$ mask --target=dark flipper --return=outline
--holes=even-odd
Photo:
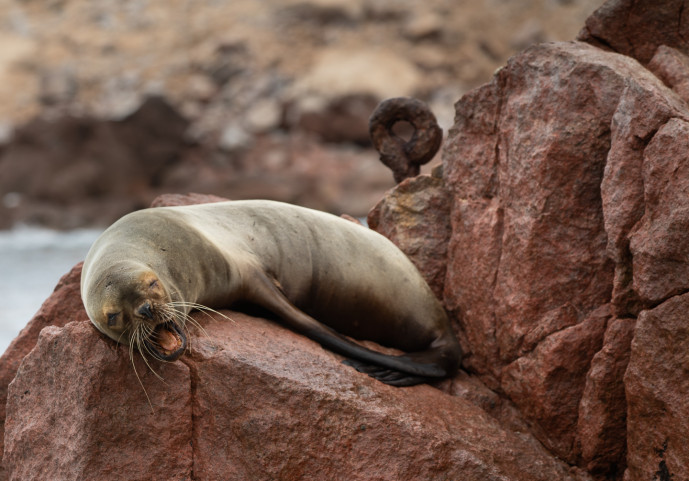
[[[432,378],[412,375],[398,371],[385,368],[380,366],[367,364],[357,360],[348,359],[343,361],[343,364],[353,367],[358,371],[366,374],[386,384],[398,387],[411,386],[427,382],[433,380],[437,380],[437,378]]]
[[[249,296],[250,300],[275,313],[287,326],[317,342],[329,350],[356,360],[348,363],[355,368],[391,385],[402,386],[417,384],[435,379],[439,379],[454,374],[458,363],[455,356],[449,355],[441,349],[434,349],[402,356],[390,356],[363,347],[314,319],[295,307],[263,272],[257,270],[255,276],[251,279]],[[380,369],[379,373],[371,373],[363,371],[365,365],[375,369]]]

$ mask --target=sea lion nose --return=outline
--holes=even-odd
[[[140,315],[152,320],[153,316],[150,303],[146,302],[139,308],[138,313]]]

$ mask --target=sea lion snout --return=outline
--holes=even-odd
[[[150,320],[153,320],[153,314],[151,310],[151,306],[150,302],[146,301],[141,305],[137,311],[139,315],[146,318]]]

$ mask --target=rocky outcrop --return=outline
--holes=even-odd
[[[130,362],[126,350],[103,338],[83,320],[80,306],[69,317],[81,322],[44,330],[32,352],[8,350],[8,359],[25,358],[8,390],[4,461],[9,479],[21,479],[38,460],[55,480],[88,477],[116,465],[128,480],[159,476],[159,443],[149,446],[150,432],[172,431],[167,448],[180,454],[164,477],[171,479],[271,479],[433,479],[439,477],[470,479],[602,479],[633,481],[684,479],[689,475],[687,445],[686,312],[689,266],[689,170],[689,109],[683,97],[684,81],[689,78],[689,46],[674,28],[684,20],[672,3],[610,1],[593,15],[578,41],[537,45],[512,58],[488,84],[465,95],[456,104],[455,124],[446,141],[442,169],[401,182],[370,212],[369,224],[395,241],[411,257],[450,312],[465,353],[464,373],[435,387],[388,388],[341,365],[337,356],[270,322],[230,312],[234,322],[199,317],[210,336],[197,335],[182,365],[159,367],[171,386],[163,388],[137,356]],[[121,447],[87,425],[111,428],[113,440],[137,439],[145,454],[138,473]],[[118,424],[98,417],[120,412],[123,395],[128,409],[140,411],[120,415]],[[80,368],[78,385],[68,385],[63,374]],[[150,397],[153,414],[136,379],[135,366]],[[46,397],[64,395],[72,402],[40,403]],[[76,305],[75,290],[55,294],[73,297],[63,305]],[[165,202],[184,203],[191,199],[171,198]],[[82,366],[86,356],[95,366]]]
[[[271,322],[226,311],[234,323],[218,318],[203,323],[208,336],[197,334],[190,354],[181,362],[166,365],[152,364],[160,379],[137,356],[131,362],[127,350],[98,334],[88,322],[73,322],[62,328],[44,328],[34,350],[25,358],[9,390],[4,461],[11,481],[30,479],[39,471],[46,479],[175,480],[315,479],[369,480],[432,479],[441,475],[453,478],[491,480],[588,480],[551,456],[537,442],[508,431],[474,405],[425,385],[411,389],[389,388],[341,364],[338,358],[310,341]]]
[[[673,316],[687,288],[688,258],[686,188],[688,107],[683,98],[685,81],[689,78],[689,46],[682,35],[681,1],[660,6],[653,2],[610,1],[588,20],[579,42],[539,45],[514,56],[490,83],[467,94],[456,105],[455,124],[445,144],[443,185],[451,208],[446,221],[402,227],[393,221],[375,226],[382,232],[394,231],[398,239],[426,228],[445,238],[447,221],[451,226],[446,259],[421,268],[428,280],[437,279],[435,265],[446,265],[442,299],[456,322],[466,357],[464,366],[514,403],[535,434],[550,451],[604,479],[631,480],[685,478],[689,457],[679,439],[686,434],[670,427],[686,414],[685,387],[680,373],[662,377],[661,372],[684,372],[681,358],[683,333]],[[401,185],[376,208],[392,220],[400,216],[398,205],[412,204],[418,193],[400,202]]]
[[[10,193],[16,197],[16,202],[0,205],[5,222],[22,220],[29,223],[70,228],[112,221],[130,211],[145,207],[150,203],[148,196],[166,182],[167,172],[180,162],[179,156],[185,145],[183,135],[190,123],[161,97],[150,97],[132,114],[122,119],[101,121],[85,118],[69,117],[54,121],[37,119],[17,131],[15,140],[0,152],[0,193]],[[98,201],[89,202],[92,197]]]
[[[39,315],[6,352],[4,359],[24,358],[7,390],[7,410],[4,425],[4,471],[0,479],[19,480],[34,479],[36,472],[46,479],[176,480],[255,479],[432,479],[442,477],[482,480],[590,480],[588,476],[551,456],[532,436],[507,429],[465,396],[452,396],[428,385],[400,390],[378,382],[342,364],[340,358],[307,339],[268,321],[227,310],[228,320],[216,315],[196,314],[206,333],[194,332],[190,352],[180,362],[163,364],[131,355],[126,347],[117,345],[93,328],[79,302],[79,269],[77,265],[43,307],[46,313],[54,305],[69,306],[69,312],[62,312],[55,326]],[[464,375],[454,380],[452,391],[473,392],[476,400],[487,390]],[[195,196],[170,196],[157,202],[180,205],[191,201],[216,200]],[[36,341],[35,330],[45,327]]]

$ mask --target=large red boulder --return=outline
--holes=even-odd
[[[62,327],[48,327],[42,330],[35,348],[24,359],[8,390],[4,464],[11,480],[45,479],[56,480],[81,479],[136,480],[187,480],[192,468],[192,412],[189,368],[183,363],[155,364],[158,379],[138,355],[131,359],[124,347],[117,345],[99,333],[87,321],[77,321]]]
[[[689,69],[682,2],[612,1],[605,4],[589,20],[578,42],[537,45],[512,58],[490,83],[469,93],[457,102],[455,122],[443,147],[443,183],[435,190],[445,195],[450,207],[446,217],[421,225],[380,222],[374,226],[381,232],[394,232],[394,241],[427,229],[431,239],[447,238],[446,227],[450,223],[449,242],[437,250],[447,256],[420,267],[428,279],[434,278],[438,265],[446,265],[441,298],[454,319],[465,353],[464,367],[500,395],[508,398],[544,445],[558,456],[604,479],[635,480],[685,478],[689,457],[678,435],[669,432],[689,407],[680,373],[660,381],[652,367],[662,361],[664,372],[684,373],[681,342],[669,343],[673,333],[683,337],[673,318],[653,314],[689,290],[689,205],[686,194],[689,190],[689,111],[685,100]],[[388,219],[401,218],[394,211],[402,184],[375,209]],[[632,344],[637,319],[656,326],[638,331]],[[421,223],[431,215],[423,210],[413,213]],[[659,361],[650,361],[661,347],[665,350]],[[678,403],[671,410],[660,398]]]
[[[433,479],[441,476],[471,480],[588,480],[587,476],[553,457],[528,434],[509,431],[474,404],[426,385],[400,389],[384,385],[340,363],[341,358],[305,338],[265,320],[226,310],[227,317],[195,315],[206,331],[193,333],[190,353],[175,363],[146,362],[137,354],[101,335],[86,319],[43,329],[34,348],[24,358],[8,390],[4,464],[9,480],[43,479],[174,480],[295,479],[390,480]],[[78,290],[56,293],[51,300],[68,304],[78,301]],[[82,316],[82,308],[78,308],[69,317]]]

